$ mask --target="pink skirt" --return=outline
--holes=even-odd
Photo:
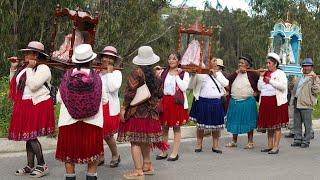
[[[59,132],[56,153],[56,159],[65,162],[85,164],[99,160],[101,155],[102,157],[104,152],[103,145],[103,131],[100,127],[79,121],[78,122],[70,125],[59,127]]]
[[[115,116],[110,116],[109,105],[109,103],[105,105],[103,105],[103,114],[104,120],[103,129],[103,133],[104,137],[110,137],[114,135],[114,134],[118,132],[120,120],[120,116],[119,114]]]
[[[257,125],[257,129],[262,130],[274,129],[287,127],[289,119],[288,114],[288,105],[287,103],[277,107],[277,103],[276,96],[261,96],[261,100],[259,110],[258,120]]]
[[[162,126],[166,126],[170,127],[181,126],[187,123],[187,122],[189,118],[188,110],[186,109],[184,109],[184,105],[180,105],[175,103],[174,98],[173,96],[163,96],[162,103],[163,111],[160,115],[160,121]]]
[[[31,139],[35,139],[40,136],[45,136],[54,133],[55,129],[54,107],[52,98],[41,102],[35,105],[33,104],[31,99],[25,100],[20,99],[15,101],[13,107],[8,135],[8,139],[18,141],[27,141]]]

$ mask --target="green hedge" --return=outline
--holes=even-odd
[[[9,82],[9,78],[7,76],[5,77],[1,77],[0,80],[0,137],[4,137],[7,136],[9,124],[12,108],[12,102],[8,99],[9,85],[8,80]]]

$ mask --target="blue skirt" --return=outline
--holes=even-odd
[[[224,115],[225,115],[223,106],[221,100],[222,99],[211,99],[207,98],[199,97],[199,100],[193,100],[193,103],[190,112],[190,120],[191,120],[197,123],[197,127],[200,129],[205,129],[218,130],[223,129],[224,119]]]
[[[252,96],[244,100],[235,100],[235,99],[231,97],[230,100],[227,114],[227,118],[226,127],[227,131],[233,134],[240,134],[247,133],[255,129],[257,125],[257,107],[255,98]]]

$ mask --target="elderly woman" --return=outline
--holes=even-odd
[[[252,59],[250,55],[244,55],[239,57],[239,62],[238,66],[239,68],[236,72],[232,73],[229,77],[229,83],[231,95],[227,115],[227,121],[226,125],[227,131],[233,134],[232,141],[227,144],[226,147],[237,147],[237,138],[239,134],[248,133],[248,142],[244,149],[250,149],[254,148],[253,137],[253,131],[256,127],[257,115],[256,97],[258,93],[257,84],[260,76],[256,73],[248,70],[252,65]]]
[[[33,41],[28,44],[27,48],[19,50],[24,52],[24,61],[28,64],[17,68],[19,63],[17,57],[8,58],[11,60],[10,77],[10,97],[13,101],[13,108],[8,135],[8,139],[16,141],[26,141],[27,161],[27,166],[16,171],[14,174],[20,176],[28,174],[32,177],[41,177],[49,173],[48,167],[45,163],[40,142],[39,142],[38,137],[54,133],[55,128],[54,119],[54,111],[53,100],[50,96],[49,86],[51,79],[51,73],[49,67],[43,64],[39,65],[37,64],[41,59],[45,59],[48,55],[44,53],[44,45],[37,41]],[[37,159],[37,164],[35,167],[35,156]]]
[[[131,154],[134,165],[134,170],[123,175],[125,179],[144,179],[144,175],[154,175],[154,169],[151,161],[150,152],[151,148],[157,148],[161,150],[165,150],[168,148],[162,139],[161,126],[159,120],[158,102],[160,97],[161,99],[163,92],[161,86],[161,81],[159,77],[157,77],[152,67],[156,63],[161,59],[155,54],[150,46],[141,46],[138,51],[138,55],[133,60],[133,64],[137,65],[131,72],[128,78],[127,84],[124,95],[124,101],[120,113],[121,121],[118,133],[118,141],[123,142],[127,141],[131,143]],[[144,97],[144,94],[140,94],[138,89],[141,87],[145,87],[146,85],[150,93],[150,97]],[[139,101],[135,101],[137,96],[143,97]]]
[[[75,164],[87,164],[87,169],[86,180],[97,180],[97,168],[100,158],[104,155],[103,144],[103,114],[102,101],[105,95],[100,76],[90,68],[92,60],[96,58],[97,54],[93,52],[90,44],[81,44],[75,48],[74,54],[72,57],[72,62],[76,64],[76,68],[71,69],[66,72],[61,82],[57,96],[57,99],[61,104],[58,126],[59,126],[59,131],[56,154],[56,159],[57,159],[65,163],[65,180],[76,180],[75,168]]]
[[[280,57],[275,53],[269,53],[267,56],[267,65],[268,71],[260,73],[260,78],[258,84],[258,88],[261,92],[259,111],[258,126],[258,130],[267,130],[268,136],[268,147],[260,152],[268,152],[268,154],[277,154],[279,151],[279,145],[281,137],[281,128],[287,126],[289,121],[288,112],[287,94],[288,90],[287,85],[287,79],[285,74],[282,70],[278,69],[280,62]]]
[[[191,78],[191,82],[193,89],[194,100],[191,108],[190,115],[190,119],[196,122],[197,126],[197,142],[195,152],[201,152],[204,133],[205,129],[212,131],[212,135],[213,141],[212,151],[216,153],[222,153],[222,151],[218,149],[219,143],[220,130],[223,129],[224,119],[225,114],[222,99],[225,93],[224,87],[228,86],[229,82],[222,73],[220,67],[217,66],[221,65],[220,61],[218,65],[217,60],[213,59],[211,60],[214,65],[214,69],[211,69],[211,74],[197,74]]]

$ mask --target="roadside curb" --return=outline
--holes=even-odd
[[[11,141],[6,138],[0,138],[0,154],[4,154],[21,152],[25,152],[25,142],[23,141]],[[40,137],[39,140],[41,143],[43,151],[54,150],[56,149],[57,140],[56,138],[44,137]],[[196,127],[194,126],[185,126],[181,127],[181,133],[182,139],[189,139],[196,138]],[[316,131],[320,129],[320,120],[313,120],[313,127]],[[221,133],[221,137],[231,136],[230,135],[226,130],[222,130]],[[173,131],[174,130],[170,129],[169,134],[169,139],[172,140],[173,138]],[[207,135],[211,134],[208,131]],[[121,144],[127,144],[125,143],[118,143]],[[284,132],[288,131],[289,130],[285,130]]]

